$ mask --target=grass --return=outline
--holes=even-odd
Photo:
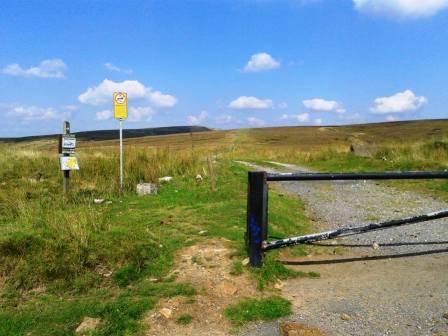
[[[228,306],[225,310],[225,316],[231,321],[234,326],[241,326],[247,322],[261,320],[271,320],[291,314],[291,303],[287,300],[278,296],[271,296],[271,297],[260,299],[247,298],[242,300],[235,304]]]
[[[125,194],[118,195],[118,154],[116,141],[80,142],[79,150],[81,170],[72,174],[70,197],[65,201],[61,196],[62,178],[58,168],[55,142],[48,139],[0,146],[0,335],[74,335],[74,330],[85,316],[98,317],[103,321],[95,335],[138,335],[143,328],[141,320],[146,312],[154,307],[160,298],[180,295],[193,302],[196,289],[187,283],[178,283],[171,272],[176,253],[180,248],[211,237],[221,237],[231,241],[236,251],[231,273],[236,276],[245,270],[240,261],[246,257],[243,243],[246,205],[246,170],[234,163],[233,159],[273,160],[305,164],[319,170],[443,169],[447,167],[446,140],[448,136],[446,120],[364,126],[291,128],[276,128],[257,130],[218,131],[125,140]],[[279,237],[307,233],[310,223],[305,214],[304,205],[297,197],[283,194],[274,188],[270,190],[269,209],[270,235]],[[275,252],[270,252],[263,267],[249,272],[260,289],[270,288],[277,280],[303,276],[318,277],[319,273],[294,271],[277,262]],[[353,136],[378,144],[380,151],[375,158],[361,158],[347,152]],[[139,181],[157,182],[158,178],[167,175],[175,177],[172,182],[160,186],[158,195],[139,197],[132,192]],[[442,181],[426,181],[411,185],[399,183],[399,187],[416,188],[441,197],[448,195],[448,185]],[[212,193],[207,173],[207,157],[214,158],[218,190]],[[249,301],[247,310],[251,312],[247,318],[265,318],[262,301]],[[290,254],[303,255],[308,251],[302,245],[290,249]],[[106,198],[111,204],[93,204],[94,198]],[[195,180],[197,173],[205,177],[201,184]],[[272,299],[282,308],[288,304]]]
[[[320,274],[316,272],[311,272],[297,271],[292,269],[285,266],[280,262],[276,260],[277,258],[278,251],[266,255],[261,268],[251,269],[251,272],[257,284],[258,289],[263,290],[267,287],[273,284],[279,280],[285,280],[293,278],[304,277],[316,278],[320,277]]]
[[[234,276],[236,276],[241,275],[244,271],[243,265],[241,261],[237,260],[233,260],[235,261],[232,261],[230,274]]]
[[[296,162],[307,165],[314,169],[322,171],[393,171],[432,170],[444,170],[448,169],[448,138],[442,138],[417,142],[413,144],[399,145],[398,144],[382,146],[374,157],[359,157],[352,153],[348,152],[326,151],[305,157],[297,158]],[[408,180],[406,181],[391,181],[386,183],[389,185],[409,190],[420,191],[440,198],[444,200],[448,200],[448,181],[444,180]]]
[[[176,319],[177,323],[183,325],[187,325],[191,323],[193,319],[193,317],[189,314],[185,313],[181,315]]]
[[[84,316],[99,317],[102,322],[95,335],[107,336],[114,335],[128,335],[142,331],[140,320],[145,312],[154,307],[160,297],[170,297],[179,295],[190,296],[196,293],[195,289],[187,284],[166,283],[154,284],[147,281],[142,281],[133,288],[112,293],[106,290],[98,290],[90,292],[88,296],[82,296],[67,298],[47,294],[38,296],[21,304],[17,307],[3,306],[0,316],[0,335],[23,335],[29,333],[36,335],[75,335],[74,331]]]
[[[243,236],[245,228],[246,170],[224,158],[217,163],[218,191],[212,193],[207,176],[201,184],[195,181],[196,173],[203,173],[206,163],[203,156],[182,152],[178,156],[157,151],[147,153],[137,149],[128,149],[128,181],[126,193],[121,197],[116,193],[114,182],[107,179],[108,174],[112,176],[114,155],[102,157],[90,148],[81,154],[81,163],[89,173],[73,172],[71,197],[65,202],[60,196],[60,177],[48,153],[35,151],[0,152],[8,160],[0,162],[0,175],[7,183],[0,193],[2,215],[0,221],[0,270],[5,280],[0,299],[1,307],[0,320],[9,322],[0,324],[0,335],[21,335],[27,333],[38,335],[71,335],[84,316],[100,317],[102,321],[98,335],[136,335],[142,327],[140,321],[144,313],[152,308],[159,298],[179,295],[192,296],[196,290],[187,284],[178,284],[170,274],[176,251],[198,239],[213,237],[223,237],[232,241],[239,257],[244,255]],[[292,225],[304,230],[307,223],[304,217],[294,218],[300,211],[300,204],[294,206],[290,217],[280,213],[285,211],[284,198],[278,197],[279,202],[273,202],[271,213],[276,222],[277,232]],[[172,183],[161,185],[159,194],[139,197],[131,191],[131,185],[139,180],[156,181],[166,171],[175,176]],[[93,204],[93,198],[104,197],[113,203]],[[27,166],[21,161],[24,156],[32,159]],[[87,182],[80,178],[80,174],[86,174]],[[147,282],[152,278],[158,279],[157,283]],[[143,169],[146,161],[152,168]],[[236,274],[242,270],[236,263]],[[204,230],[208,231],[205,236],[198,234]],[[176,168],[175,159],[182,168]],[[89,166],[96,165],[95,171]]]

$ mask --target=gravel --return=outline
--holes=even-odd
[[[342,255],[309,256],[298,260],[299,268],[307,271],[312,270],[321,272],[321,280],[303,279],[288,281],[282,293],[294,302],[295,312],[291,319],[317,326],[330,335],[448,335],[448,321],[442,317],[448,310],[448,219],[432,221],[362,234],[320,243],[330,246],[329,250],[334,250],[337,245],[343,247]],[[427,213],[448,208],[447,204],[426,195],[401,190],[370,181],[320,182],[271,182],[285,191],[296,194],[304,201],[308,214],[316,223],[316,232],[341,227],[406,217],[412,215]],[[278,335],[278,321],[249,325],[240,335]],[[310,171],[299,166],[279,164],[281,171]],[[261,167],[245,163],[253,168],[275,171],[271,168]],[[357,262],[339,262],[350,259]]]

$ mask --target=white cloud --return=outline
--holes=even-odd
[[[448,7],[448,0],[353,0],[356,9],[362,12],[370,13],[389,16],[403,18],[414,18],[431,16]]]
[[[11,106],[8,111],[7,115],[14,118],[20,119],[23,121],[33,121],[56,120],[61,120],[69,116],[71,114],[68,112],[60,112],[51,107],[42,107],[32,106],[18,105],[16,106]]]
[[[307,108],[317,111],[333,111],[339,113],[345,113],[345,110],[343,106],[339,102],[330,100],[326,100],[321,98],[315,98],[313,99],[303,100],[303,105]]]
[[[310,117],[310,114],[306,112],[304,113],[293,115],[283,114],[281,117],[281,119],[288,120],[295,120],[300,122],[304,122],[309,121]]]
[[[133,70],[132,69],[128,69],[122,68],[117,66],[112,63],[108,62],[106,62],[105,64],[104,62],[104,67],[108,70],[115,72],[117,72],[129,74],[133,72]]]
[[[222,115],[221,115],[216,118],[216,122],[217,122],[221,124],[225,124],[229,123],[233,121],[233,116],[228,114],[224,114]]]
[[[197,115],[191,115],[187,116],[188,123],[191,125],[199,125],[202,121],[208,117],[208,112],[206,111],[202,111]]]
[[[405,90],[405,91],[397,93],[394,95],[387,97],[382,97],[376,98],[374,102],[374,106],[370,109],[372,113],[381,114],[398,113],[408,111],[416,110],[423,106],[423,105],[427,103],[427,98],[423,96],[417,96],[410,90]]]
[[[269,99],[260,99],[256,97],[252,96],[241,96],[231,102],[230,102],[229,106],[230,108],[239,109],[265,109],[272,108],[273,106],[273,101]]]
[[[111,110],[104,110],[102,111],[96,112],[96,119],[99,120],[107,120],[111,118],[113,113],[112,112]]]
[[[146,100],[154,106],[159,107],[172,107],[177,104],[177,98],[171,95],[161,93],[160,91],[155,91],[150,87],[145,86],[137,80],[127,80],[120,82],[115,82],[111,80],[105,79],[100,84],[95,87],[88,88],[85,92],[79,95],[78,99],[82,104],[99,105],[107,103],[112,104],[112,96],[114,91],[123,91],[128,93],[128,97],[130,101],[137,100]]]
[[[248,120],[249,125],[257,127],[261,127],[265,125],[266,124],[264,120],[254,117],[250,117],[246,119]]]
[[[14,76],[27,77],[53,78],[64,78],[67,67],[64,62],[60,59],[46,59],[41,62],[38,66],[31,67],[27,69],[23,68],[18,64],[10,64],[3,68],[2,71],[3,73]]]
[[[276,60],[270,55],[269,54],[264,52],[260,52],[260,53],[253,54],[248,62],[245,66],[243,70],[245,72],[257,72],[271,70],[276,69],[280,67],[280,62]]]
[[[317,125],[321,125],[323,121],[321,118],[317,118],[315,119],[314,120],[314,124]]]
[[[75,111],[79,109],[79,106],[77,105],[67,105],[63,106],[63,109],[69,111]]]
[[[389,122],[401,120],[397,117],[392,115],[388,115],[390,116],[386,116],[385,120]]]
[[[127,120],[131,122],[137,122],[143,120],[147,121],[151,121],[152,117],[155,112],[151,107],[147,106],[133,107],[131,106],[129,109],[129,115]]]

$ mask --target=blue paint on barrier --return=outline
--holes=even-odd
[[[250,215],[249,220],[249,231],[250,241],[256,244],[262,243],[261,242],[261,226],[257,225],[256,221],[253,215]]]

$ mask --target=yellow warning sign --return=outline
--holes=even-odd
[[[60,158],[60,166],[61,170],[79,170],[79,166],[78,159],[76,156],[65,156],[61,155]]]
[[[113,95],[114,113],[114,117],[117,119],[123,120],[127,118],[128,114],[127,109],[127,93],[123,92],[114,92]]]

